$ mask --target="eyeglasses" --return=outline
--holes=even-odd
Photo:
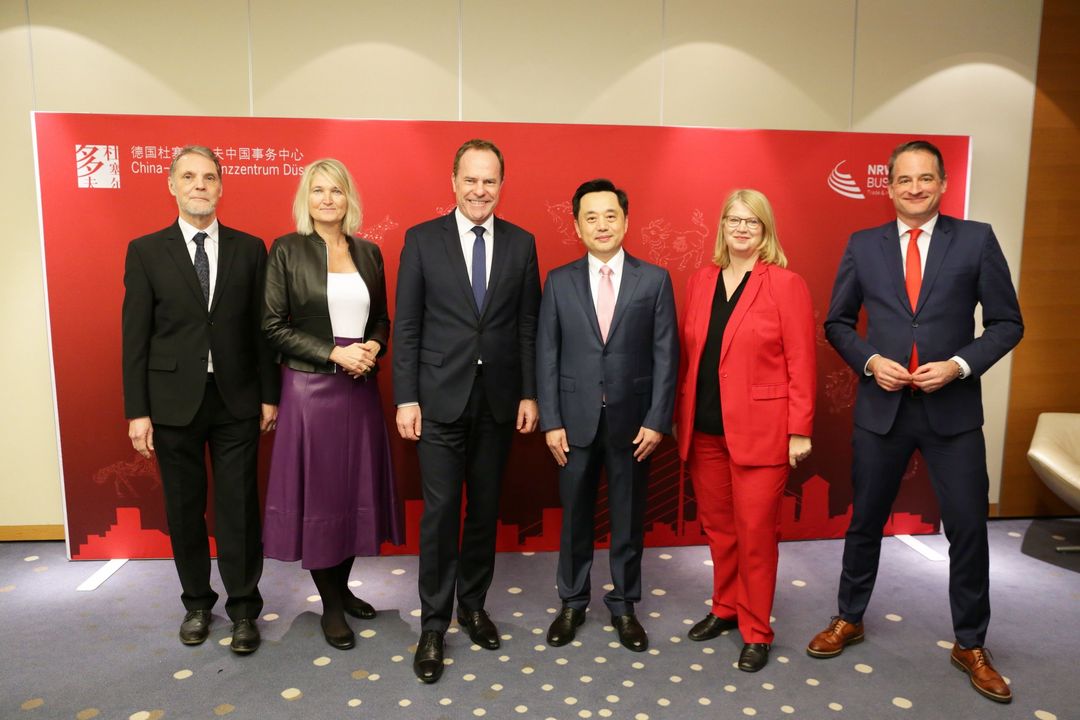
[[[748,230],[754,231],[760,228],[762,224],[758,218],[754,217],[745,218],[729,215],[724,217],[725,226],[730,230],[737,230],[741,224],[745,223]]]

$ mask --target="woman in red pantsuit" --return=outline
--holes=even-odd
[[[689,280],[681,334],[682,358],[676,416],[680,456],[688,463],[702,525],[708,538],[714,569],[712,611],[689,631],[689,638],[698,641],[714,638],[724,630],[738,627],[744,642],[737,667],[751,673],[765,666],[773,636],[770,624],[778,560],[779,509],[789,470],[809,455],[816,389],[815,333],[810,294],[804,279],[786,268],[787,261],[778,240],[773,213],[766,196],[755,190],[735,190],[724,204],[712,265],[701,268]]]

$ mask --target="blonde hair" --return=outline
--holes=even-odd
[[[315,232],[309,209],[309,198],[314,179],[317,174],[323,174],[344,192],[347,202],[347,209],[341,223],[341,229],[344,234],[351,236],[357,231],[362,222],[362,207],[352,178],[346,167],[338,160],[330,158],[313,161],[305,169],[294,199],[293,214],[298,234],[310,235]]]
[[[770,203],[764,194],[754,189],[737,189],[730,194],[724,204],[721,215],[714,249],[713,262],[721,268],[727,267],[730,263],[730,257],[727,245],[724,239],[724,220],[728,215],[736,201],[745,205],[762,224],[762,239],[758,248],[758,258],[763,262],[783,268],[787,266],[787,260],[780,244],[776,229],[774,216]]]

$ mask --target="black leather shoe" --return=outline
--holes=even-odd
[[[577,628],[585,622],[585,611],[566,606],[565,605],[550,626],[547,635],[547,643],[554,647],[561,647],[574,640]]]
[[[345,599],[345,611],[347,614],[357,618],[367,620],[374,619],[377,614],[373,606],[360,598],[352,597],[347,595]]]
[[[483,648],[494,650],[500,648],[500,639],[496,627],[485,610],[481,610],[459,612],[458,617],[459,624],[465,629],[472,641]]]
[[[230,647],[233,652],[241,655],[253,653],[257,650],[261,642],[261,636],[254,619],[246,618],[235,622],[233,625],[233,632]]]
[[[634,614],[628,614],[619,616],[612,616],[611,621],[617,632],[622,645],[633,652],[642,652],[648,649],[648,636]]]
[[[733,619],[724,619],[710,613],[706,617],[694,625],[688,632],[688,638],[693,641],[704,641],[713,639],[717,637],[724,631],[737,628],[737,621]]]
[[[180,628],[179,637],[182,643],[186,645],[199,645],[207,639],[212,618],[210,610],[193,610],[187,612]]]
[[[355,647],[355,636],[352,630],[346,626],[345,632],[335,633],[328,632],[321,619],[320,623],[326,642],[333,647],[340,650],[348,650]]]
[[[415,653],[413,665],[414,672],[419,679],[426,683],[431,684],[437,682],[441,676],[443,669],[443,634],[436,631],[429,630],[422,632]]]
[[[738,662],[738,669],[745,672],[756,672],[762,669],[767,664],[769,655],[770,645],[766,643],[750,643],[743,646]]]

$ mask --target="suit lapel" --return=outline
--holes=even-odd
[[[577,293],[580,306],[584,309],[587,323],[591,328],[598,343],[603,343],[590,286],[588,255],[575,262],[571,273],[572,283]]]
[[[173,224],[164,238],[164,244],[166,252],[176,266],[178,272],[194,295],[199,305],[206,310],[206,301],[183,236],[178,224]]]
[[[236,248],[232,231],[219,223],[218,230],[218,245],[217,270],[214,291],[211,301],[209,312],[213,314],[227,285],[227,280],[234,263]]]
[[[462,292],[467,303],[479,317],[479,312],[476,308],[468,273],[458,232],[454,211],[450,212],[444,223],[443,242],[451,272],[457,280],[457,284]]]
[[[880,246],[887,275],[894,288],[898,301],[909,313],[913,313],[907,293],[905,282],[905,275],[898,231],[896,223],[892,222],[885,226],[880,242]]]
[[[624,251],[623,277],[621,281],[613,317],[608,334],[608,342],[612,338],[623,317],[626,313],[626,309],[631,302],[641,277],[641,272],[638,260]]]
[[[937,278],[945,256],[952,242],[952,228],[950,219],[940,214],[932,234],[925,266],[916,309],[916,314],[921,310],[932,289],[934,283]]]
[[[755,265],[738,301],[733,309],[723,334],[720,358],[721,365],[731,345],[732,338],[745,318],[757,295],[764,281],[764,276],[767,271],[767,265],[759,260]],[[722,278],[718,278],[717,282],[722,282]],[[714,284],[714,293],[717,288]]]

